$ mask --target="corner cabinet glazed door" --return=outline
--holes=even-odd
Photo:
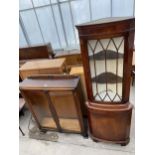
[[[93,97],[95,101],[108,102],[121,102],[122,100],[122,92],[123,84],[122,86],[123,74],[123,69],[124,49],[124,38],[125,37],[121,36],[120,37],[116,37],[104,39],[90,40],[87,41],[88,54],[91,78],[92,90]]]

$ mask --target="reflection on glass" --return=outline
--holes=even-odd
[[[37,91],[33,92],[29,91],[25,94],[27,94],[29,100],[31,101],[32,107],[37,118],[41,126],[47,128],[52,128],[56,129],[57,127],[52,115],[51,114],[48,102],[45,95],[41,92]]]
[[[50,102],[47,97],[47,96],[44,92],[38,91],[25,91],[27,97],[31,102],[32,107],[41,127],[48,128],[57,129],[56,120],[53,118],[57,117],[58,118],[61,129],[65,131],[74,131],[78,133],[82,132],[81,131],[81,129],[77,111],[76,106],[75,100],[72,94],[72,92],[66,92],[68,93],[62,92],[49,92]],[[56,113],[52,112],[55,111]]]
[[[60,125],[62,129],[62,130],[75,131],[80,133],[81,130],[80,125],[78,118],[78,114],[77,113],[75,101],[71,92],[66,93],[64,92],[56,92],[53,94],[54,93],[50,93],[50,97],[56,111],[58,116]]]
[[[97,40],[90,40],[88,41],[89,61],[91,74],[93,93],[94,99],[97,101],[117,102],[121,101],[122,97],[122,86],[123,68],[123,64],[124,44],[124,38],[122,37],[116,37],[118,38],[113,38]]]

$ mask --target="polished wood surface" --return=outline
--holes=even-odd
[[[31,61],[27,62],[23,65],[21,66],[19,70],[21,78],[24,79],[29,76],[33,75],[42,74],[63,74],[63,73],[65,70],[65,65],[66,61],[65,58],[62,58],[58,59],[51,59]]]
[[[35,59],[42,59],[43,57],[43,59],[47,58],[45,59],[52,57],[54,57],[54,54],[52,49],[51,44],[46,44],[44,45],[40,45],[28,47],[24,47],[19,49],[19,60]]]
[[[43,75],[45,76],[36,76],[30,77],[26,79],[21,83],[20,84],[20,90],[22,95],[25,99],[28,104],[29,108],[33,115],[37,123],[39,128],[42,130],[47,130],[54,129],[61,132],[67,132],[80,133],[84,136],[86,134],[86,130],[84,126],[83,113],[81,106],[81,104],[82,106],[84,101],[83,97],[81,93],[80,78],[76,76],[66,75],[55,75],[47,76]]]
[[[63,54],[59,54],[59,53],[55,55],[55,58],[66,58],[66,66],[69,68],[75,66],[81,66],[82,64],[82,59],[80,51],[76,52],[65,54],[67,53]]]
[[[27,62],[31,62],[43,60],[49,60],[46,58],[43,58],[39,59],[27,59],[19,60],[19,68],[20,68]]]
[[[106,141],[110,142],[119,143],[125,146],[129,141],[129,137],[131,120],[132,110],[132,106],[129,102],[130,86],[131,78],[132,60],[134,43],[134,39],[135,21],[134,17],[120,17],[118,18],[109,18],[95,21],[84,24],[78,25],[77,27],[79,35],[83,66],[84,66],[84,72],[88,98],[87,107],[88,111],[89,125],[91,137],[96,141]],[[119,102],[107,101],[109,102],[99,101],[95,100],[93,92],[90,63],[88,59],[91,59],[88,52],[89,50],[88,46],[88,42],[94,40],[101,40],[110,38],[114,38],[123,37],[124,41],[124,50],[123,57],[119,53],[118,57],[123,59],[123,69],[122,90],[122,97]],[[92,79],[96,82],[104,82],[105,78],[104,74],[102,76]],[[94,56],[96,60],[106,59],[100,52]],[[108,58],[112,59],[116,56],[114,55],[108,55]],[[107,78],[112,81],[112,78]],[[112,77],[111,74],[108,74]],[[102,68],[102,64],[100,67]]]
[[[98,104],[90,102],[87,102],[87,105],[89,113],[89,119],[91,134],[94,140],[103,140],[112,142],[116,143],[127,144],[129,141],[130,130],[132,111],[132,105],[129,103],[124,104],[112,105]]]
[[[30,89],[34,90],[32,89],[39,90],[56,90],[54,91],[60,90],[58,91],[65,90],[74,90],[75,86],[76,88],[78,83],[78,78],[74,78],[78,76],[70,75],[48,75],[50,76],[44,75],[38,75],[40,76],[36,75],[38,76],[32,76],[28,78],[27,78],[22,82],[20,83],[20,87],[25,90],[29,89],[30,91]],[[64,80],[65,78],[65,82]]]
[[[76,67],[71,67],[70,73],[68,74],[73,75],[75,75],[80,76],[80,80],[82,89],[82,93],[84,94],[84,100],[87,101],[87,96],[86,87],[84,73],[83,66],[74,66]],[[84,115],[87,116],[87,112],[85,104],[83,106],[82,104],[82,109],[84,109]]]

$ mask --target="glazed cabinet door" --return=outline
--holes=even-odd
[[[39,123],[39,124],[42,128],[46,128],[57,129],[57,126],[52,114],[50,110],[50,106],[48,101],[47,98],[46,94],[42,91],[38,91],[34,90],[36,91],[28,90],[30,91],[24,91],[24,95],[25,95],[31,109],[31,110],[35,116],[35,117]]]
[[[104,39],[88,40],[87,43],[89,62],[92,88],[93,94],[92,92],[95,101],[104,102],[121,102],[122,98],[122,89],[123,69],[124,49],[124,39],[123,35],[118,37],[108,38]]]
[[[74,98],[73,93],[72,91],[51,91],[50,93],[49,91],[50,98],[52,102],[57,113],[59,119],[59,123],[62,130],[63,131],[71,131],[79,133],[81,132],[81,128],[80,123],[78,116],[76,104],[75,102],[76,102]]]

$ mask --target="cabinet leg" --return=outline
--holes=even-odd
[[[97,143],[98,141],[94,139],[92,140]]]
[[[20,127],[19,125],[19,130],[20,130],[23,136],[25,136],[25,135],[21,128]]]
[[[40,132],[44,134],[47,132],[46,130],[42,129],[40,129]]]
[[[82,133],[82,134],[84,138],[88,138],[88,134],[89,133],[86,132]]]
[[[121,146],[125,146],[129,143],[122,143]]]

